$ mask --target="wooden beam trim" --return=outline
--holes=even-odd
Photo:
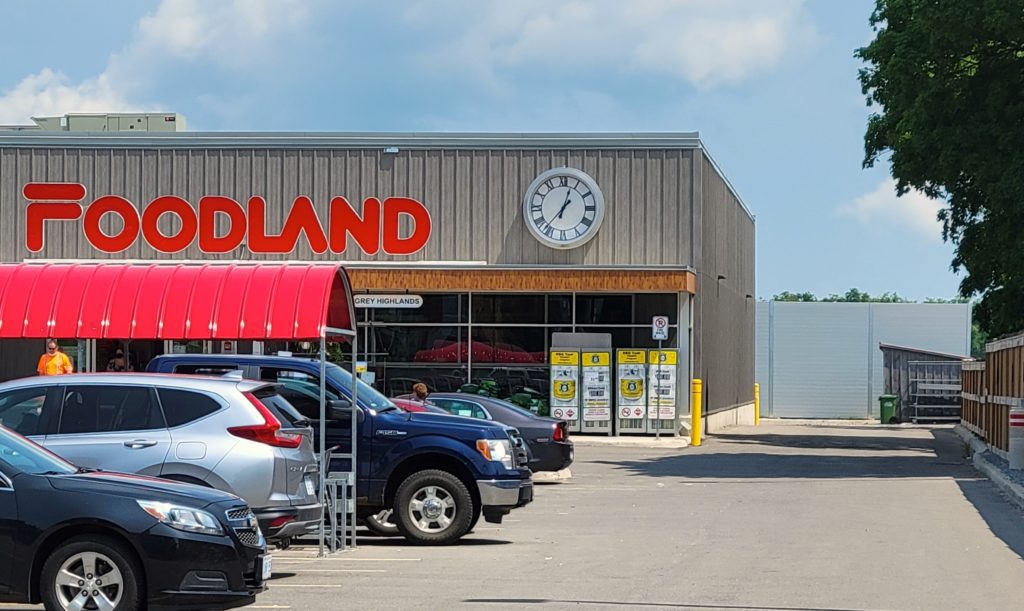
[[[352,268],[347,270],[354,291],[377,291],[388,290],[411,291],[496,291],[519,292],[681,292],[696,293],[696,275],[684,270],[540,270],[498,270],[476,269],[463,270],[371,269]]]

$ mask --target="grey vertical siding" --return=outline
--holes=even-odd
[[[771,307],[764,307],[760,301],[756,307],[756,337],[755,382],[759,384],[761,416],[772,416],[772,405],[771,401],[772,393],[770,370],[770,360],[771,356],[769,348],[771,340],[770,336],[771,330]]]
[[[817,418],[863,418],[868,415],[869,381],[868,352],[871,341],[869,333],[870,313],[866,303],[775,303],[773,312],[774,334],[773,356],[774,368],[772,378],[774,415],[778,417]]]
[[[759,324],[767,320],[770,328],[758,330],[757,366],[762,387],[762,412],[781,417],[820,418],[863,418],[878,413],[877,397],[886,391],[886,375],[880,343],[908,346],[922,350],[956,354],[965,352],[970,340],[970,306],[966,304],[799,303],[793,302],[762,302],[757,304]],[[771,390],[767,396],[764,391],[766,384]]]
[[[250,257],[241,252],[213,257],[201,253],[196,242],[184,252],[168,255],[155,252],[141,240],[122,253],[102,256],[86,243],[76,222],[47,222],[45,251],[35,254],[24,249],[25,202],[20,192],[25,183],[36,181],[81,181],[88,190],[87,202],[100,195],[113,194],[127,196],[141,211],[158,195],[179,195],[195,206],[202,195],[227,195],[244,205],[256,194],[267,199],[267,232],[279,233],[292,202],[299,195],[311,196],[322,222],[327,222],[330,197],[342,195],[359,210],[365,197],[410,196],[424,203],[431,215],[435,229],[425,249],[410,257],[367,256],[352,243],[343,255],[315,255],[303,239],[291,255],[253,255],[261,259],[296,259],[470,261],[506,264],[646,265],[693,265],[690,238],[694,149],[638,150],[409,149],[389,156],[376,149],[302,149],[0,148],[0,260],[101,258],[196,259]],[[534,240],[521,220],[522,194],[539,172],[568,164],[592,174],[604,192],[609,211],[596,238],[581,248],[565,251],[546,248]],[[176,229],[168,215],[161,224],[163,231]],[[113,232],[112,218],[105,219],[105,230]]]
[[[332,259],[342,261],[476,261],[500,265],[689,266],[698,272],[697,296],[692,305],[695,328],[692,344],[694,373],[705,380],[707,407],[714,410],[752,401],[754,377],[754,222],[714,165],[705,156],[696,137],[664,140],[622,137],[610,145],[584,139],[584,144],[545,143],[548,136],[522,139],[512,136],[483,144],[469,136],[463,142],[405,146],[394,156],[359,139],[306,137],[302,136],[251,138],[244,135],[186,134],[169,138],[124,139],[92,137],[0,139],[0,262],[34,259]],[[294,198],[304,194],[312,199],[322,222],[328,221],[329,199],[343,195],[359,211],[366,197],[409,196],[422,202],[430,212],[435,231],[424,249],[409,257],[363,254],[351,240],[344,254],[315,255],[303,239],[289,255],[253,255],[244,249],[222,255],[205,255],[195,243],[180,254],[158,254],[141,240],[122,253],[103,255],[90,247],[76,222],[48,222],[44,252],[30,254],[25,247],[25,203],[20,189],[30,181],[81,181],[88,190],[87,202],[107,193],[126,196],[142,211],[156,196],[177,194],[196,206],[203,195],[228,195],[244,206],[253,195],[267,200],[266,230],[278,234]],[[580,248],[562,251],[544,247],[529,233],[521,214],[523,192],[540,172],[565,165],[579,168],[596,178],[608,204],[603,226],[595,238]],[[176,228],[166,216],[161,228],[169,233]],[[106,232],[117,229],[110,218],[104,221]]]
[[[700,236],[695,321],[700,337],[695,357],[698,364],[694,373],[704,381],[705,401],[709,412],[753,402],[755,347],[754,221],[712,163],[702,154],[699,159],[701,179],[699,207],[701,216],[696,230]]]

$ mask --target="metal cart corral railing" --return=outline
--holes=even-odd
[[[354,491],[354,473],[350,471],[329,471],[324,480],[326,488],[324,510],[327,517],[326,531],[327,547],[331,553],[345,550],[356,545],[356,526],[353,520],[346,519],[354,513],[355,496]],[[340,446],[334,446],[326,451],[324,457],[324,464],[329,466]]]
[[[343,534],[342,549],[357,547],[355,495],[358,422],[358,373],[356,369],[358,353],[358,334],[346,330],[324,327],[320,342],[320,423],[319,432],[320,466],[319,495],[322,508],[319,530],[318,555],[322,557],[326,554],[325,541],[329,537],[332,552],[337,550],[338,521],[341,520],[341,529]],[[352,414],[350,421],[350,452],[339,455],[326,446],[327,410],[326,388],[327,340],[328,334],[351,338],[352,348],[351,394],[350,399]],[[331,471],[331,458],[347,459],[348,471]],[[338,489],[342,491],[339,499]]]
[[[961,395],[961,373],[964,361],[909,361],[909,395],[912,421],[916,423],[924,421],[960,421],[962,408]]]

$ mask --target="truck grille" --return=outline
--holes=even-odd
[[[527,465],[529,461],[528,454],[525,443],[518,430],[510,427],[507,432],[512,445],[513,463],[514,468]]]
[[[229,510],[226,513],[228,521],[232,521],[247,520],[251,514],[253,515],[252,511],[247,507],[246,507]]]
[[[245,545],[252,547],[262,547],[262,537],[259,530],[247,530],[236,530],[239,540]]]
[[[240,507],[227,510],[225,513],[229,524],[235,533],[241,543],[247,546],[257,548],[262,548],[265,543],[263,536],[255,516],[249,507]]]

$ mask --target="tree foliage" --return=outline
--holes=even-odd
[[[873,296],[856,288],[852,288],[843,294],[833,294],[820,298],[810,292],[797,293],[786,291],[773,296],[773,301],[802,302],[856,302],[907,303],[908,301],[894,292],[887,292],[877,296]]]
[[[808,292],[796,293],[785,291],[773,296],[773,301],[800,302],[812,302],[817,301],[817,297],[812,293]]]
[[[879,110],[869,118],[865,138],[865,167],[888,159],[900,194],[914,188],[949,204],[938,214],[943,224],[943,237],[955,244],[953,270],[966,272],[959,288],[963,297],[981,296],[974,313],[984,329],[993,336],[1024,329],[1024,96],[1024,0],[878,0],[871,21],[877,33],[872,43],[856,52],[867,64],[860,72],[860,81],[869,105]]]

